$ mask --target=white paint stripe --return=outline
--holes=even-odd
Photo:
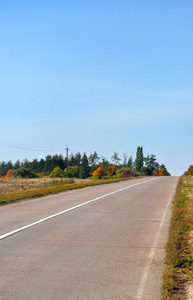
[[[128,186],[126,187],[115,191],[104,195],[88,201],[75,206],[68,209],[62,211],[53,215],[47,217],[35,222],[25,226],[12,231],[0,236],[0,240],[1,240],[26,229],[34,226],[41,223],[53,218],[54,218],[68,212],[78,208],[86,205],[93,202],[97,201],[101,199],[109,196],[127,189],[134,187],[138,185],[144,184],[153,180],[159,179],[157,178],[154,179],[146,180],[146,181],[134,184],[135,185]]]
[[[148,261],[144,269],[142,277],[140,281],[139,287],[137,292],[136,299],[140,300],[143,299],[143,295],[148,276],[152,261],[154,257],[158,240],[161,232],[162,227],[164,223],[168,209],[173,198],[174,194],[177,184],[178,180],[177,180],[174,185],[170,196],[165,210],[163,215],[157,232],[155,236],[154,243],[153,241],[152,249],[148,257]]]

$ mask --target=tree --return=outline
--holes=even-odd
[[[38,168],[39,164],[37,159],[33,159],[33,160],[30,164],[30,170],[33,172],[37,173],[38,172]],[[27,167],[26,164],[25,167]]]
[[[111,156],[111,160],[112,160],[114,164],[118,165],[121,160],[118,156],[118,153],[116,152],[115,151],[112,157]]]
[[[82,159],[81,158],[80,173],[80,178],[86,178],[90,175],[90,171],[88,159],[86,153],[84,153]]]
[[[13,177],[12,176],[12,172],[13,174],[14,169],[9,169],[7,173],[4,177],[6,179]]]
[[[103,172],[103,174],[101,175],[106,176],[107,174],[107,170],[109,165],[109,161],[104,157],[103,156],[101,157],[102,161],[101,164]]]
[[[75,155],[75,160],[76,166],[77,164],[80,168],[81,160],[81,153],[79,152],[78,151]]]
[[[141,170],[142,175],[147,176],[151,176],[152,174],[152,169],[148,167],[143,166]]]
[[[112,176],[116,174],[116,171],[120,168],[118,166],[113,164],[109,164],[108,168],[107,169],[107,176]]]
[[[188,176],[189,175],[193,175],[193,165],[190,165],[188,171],[186,172]]]
[[[130,168],[126,169],[128,168],[123,167],[119,169],[119,167],[116,172],[116,176],[119,178],[132,177],[132,172]]]
[[[92,166],[96,165],[98,162],[100,158],[97,153],[96,150],[94,153],[89,156],[89,165]]]
[[[170,173],[168,173],[166,168],[162,168],[161,166],[158,168],[154,169],[153,174],[151,175],[156,176],[170,176]],[[162,166],[166,167],[163,165],[162,165]]]
[[[93,177],[97,179],[101,179],[103,174],[103,170],[102,166],[99,166],[92,174]]]
[[[128,157],[126,153],[124,153],[123,156],[123,164],[126,169],[127,166],[127,161]]]
[[[53,169],[52,168],[52,156],[51,155],[47,155],[45,160],[44,171],[44,172],[49,173],[51,173]]]
[[[42,159],[39,161],[38,168],[38,172],[43,172],[44,170],[45,163],[44,159]]]
[[[72,166],[70,167],[75,166],[76,166],[76,162],[75,158],[73,154],[71,154],[69,158],[69,166]]]
[[[76,178],[74,177],[78,178],[79,176],[79,167],[77,166],[69,166],[68,169],[68,177],[71,178]],[[67,169],[64,170],[64,175],[66,176]]]
[[[3,160],[0,165],[0,174],[1,176],[5,176],[7,172],[6,164]]]
[[[152,156],[148,155],[146,156],[148,157],[144,158],[145,164],[145,166],[149,168],[153,171],[156,167],[156,156],[153,154],[150,155]]]
[[[64,177],[64,172],[59,168],[61,167],[55,167],[49,176],[49,177],[54,178],[60,178]]]
[[[127,164],[130,169],[133,170],[133,165],[134,165],[133,161],[133,157],[131,155],[128,160],[128,163]]]
[[[31,164],[26,157],[25,159],[24,159],[22,164],[25,165],[26,168],[30,168],[30,164]]]
[[[7,163],[7,167],[6,165],[7,169],[8,170],[13,169],[13,163],[9,160]]]
[[[13,174],[14,177],[29,178],[37,178],[38,176],[38,175],[31,171],[30,170],[30,169],[23,167],[19,168],[18,170],[14,170],[12,174]]]
[[[141,170],[143,166],[144,157],[143,156],[143,147],[140,147],[138,146],[136,154],[135,167],[136,171],[141,173]]]
[[[167,169],[165,165],[163,164],[159,166],[161,167],[160,168],[164,170],[164,176],[170,176],[170,174]]]
[[[22,165],[20,161],[18,160],[17,160],[14,165],[14,169],[19,169],[21,166]]]

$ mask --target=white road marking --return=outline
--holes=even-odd
[[[153,241],[152,249],[148,257],[148,261],[144,269],[142,277],[140,281],[139,287],[137,292],[136,299],[140,300],[144,298],[143,296],[145,287],[148,277],[148,276],[152,261],[154,257],[158,240],[160,235],[161,230],[164,223],[169,206],[173,198],[174,194],[177,184],[178,180],[177,180],[173,187],[172,191],[170,196],[165,210],[163,215],[158,229],[155,236],[154,243]]]
[[[39,220],[30,224],[17,229],[0,236],[0,240],[4,239],[10,236],[26,229],[34,226],[41,223],[66,213],[73,210],[91,203],[97,201],[101,199],[109,196],[127,189],[134,187],[138,185],[144,184],[151,181],[158,179],[159,178],[155,178],[155,179],[146,180],[146,181],[134,184],[121,189],[115,191],[104,195],[91,200],[85,202],[70,208],[62,211],[53,215],[47,217]]]

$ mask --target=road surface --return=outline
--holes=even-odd
[[[66,192],[33,200],[20,202],[7,206],[0,207],[0,300],[52,299],[63,300],[91,300],[110,300],[129,299],[156,300],[160,299],[164,258],[171,213],[171,203],[179,177],[155,177],[138,179]]]

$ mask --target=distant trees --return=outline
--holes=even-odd
[[[167,170],[164,164],[160,165],[159,164],[156,160],[156,156],[153,154],[149,155],[146,156],[148,157],[144,157],[145,166],[142,167],[141,171],[142,175],[149,176],[170,176],[170,174]]]
[[[124,153],[122,162],[117,151],[111,157],[111,162],[103,156],[100,157],[95,150],[89,157],[84,152],[82,156],[80,152],[70,155],[68,162],[68,177],[85,178],[92,176],[95,178],[102,178],[123,177],[144,175],[147,176],[155,176],[170,175],[167,170],[164,164],[160,165],[157,162],[154,154],[148,155],[144,158],[143,151],[143,147],[139,146],[137,148],[135,161],[131,155],[130,156]],[[26,160],[22,161],[17,160],[14,164],[10,161],[6,162],[4,161],[0,162],[0,177],[5,178],[10,178],[11,176],[28,178],[49,176],[52,177],[66,177],[67,158],[60,155],[47,155],[46,157],[39,160],[36,158],[31,161]],[[190,167],[187,173],[191,173],[193,167]]]

